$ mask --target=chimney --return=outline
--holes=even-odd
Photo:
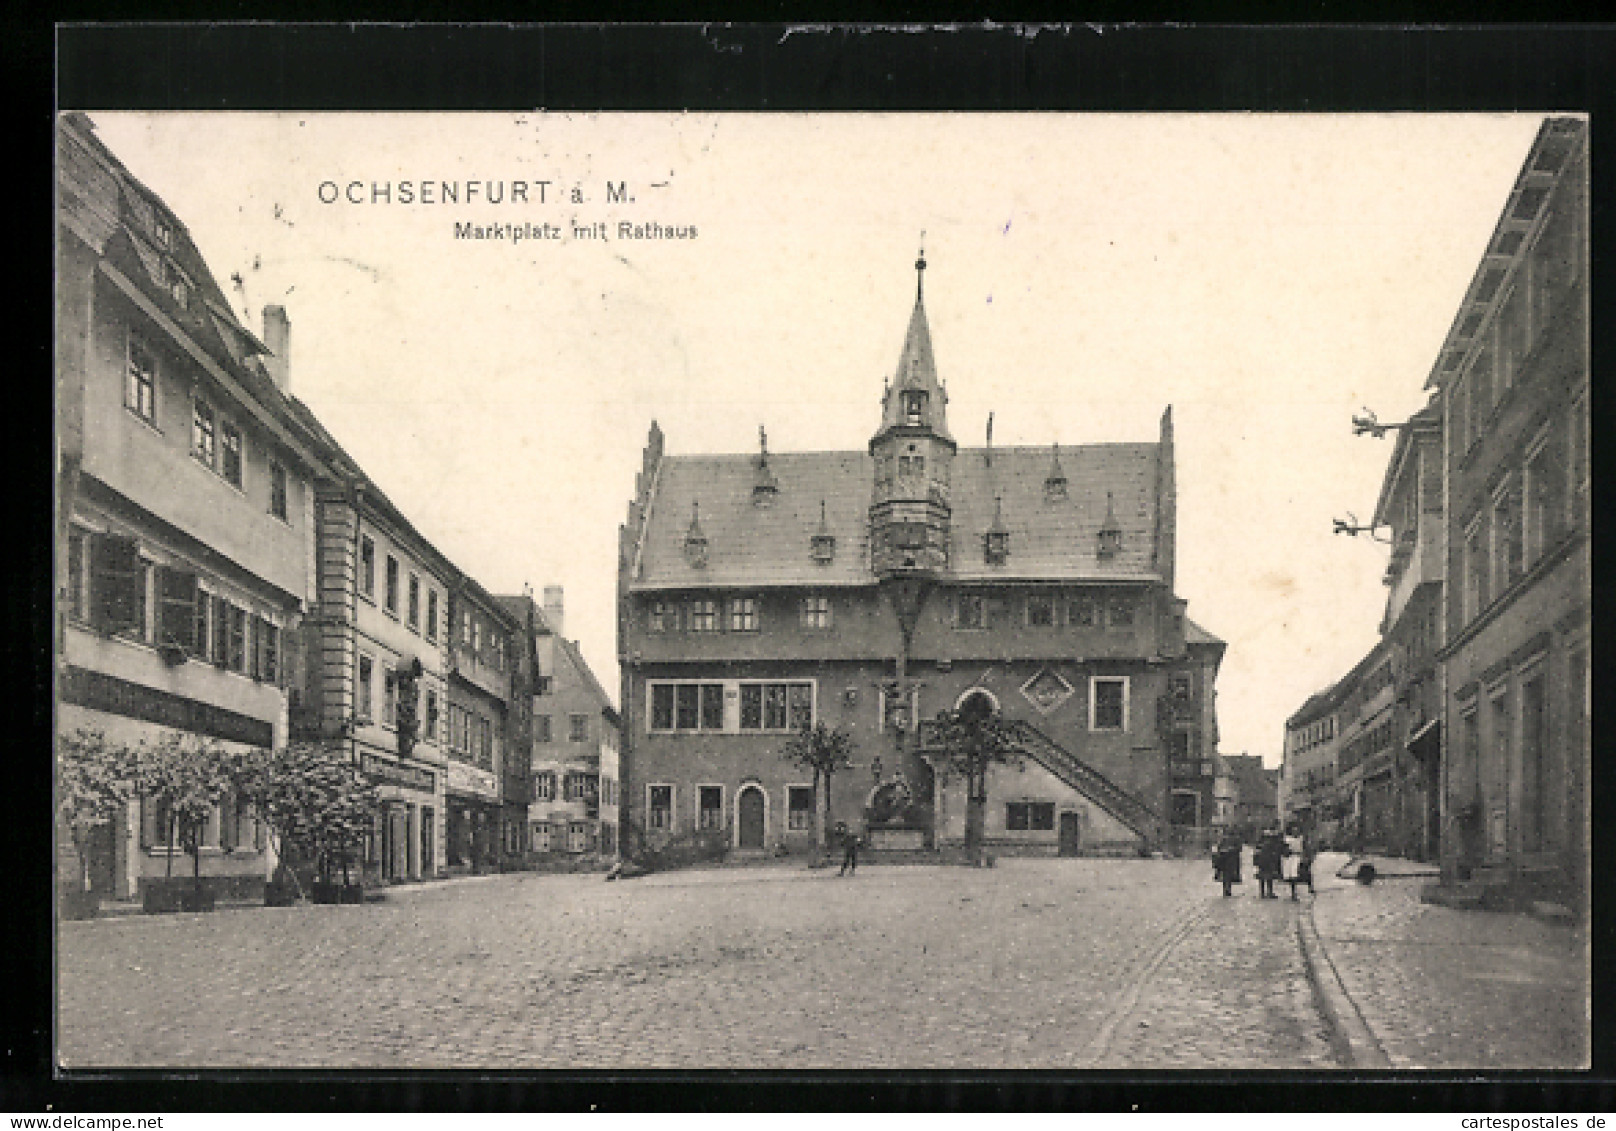
[[[557,637],[564,637],[564,588],[559,585],[545,585],[543,589],[543,609],[546,620]]]
[[[265,364],[277,387],[284,394],[290,395],[289,378],[290,327],[284,307],[277,305],[270,305],[263,308],[263,338],[272,355],[265,359]]]

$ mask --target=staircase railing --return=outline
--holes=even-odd
[[[1158,836],[1161,817],[1154,809],[1083,761],[1031,724],[1020,720],[1008,720],[1024,753],[1136,833],[1148,840]]]

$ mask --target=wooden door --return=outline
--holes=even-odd
[[[764,847],[765,829],[764,798],[761,790],[755,787],[748,787],[741,792],[738,803],[739,848],[749,848],[760,849]]]
[[[1081,834],[1081,814],[1074,812],[1062,812],[1059,816],[1059,856],[1075,856],[1079,854]]]

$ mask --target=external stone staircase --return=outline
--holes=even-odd
[[[1155,810],[1084,762],[1029,722],[1010,720],[1022,752],[1147,842],[1153,842],[1159,835],[1161,817]]]

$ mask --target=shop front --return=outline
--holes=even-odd
[[[378,784],[379,802],[375,830],[368,856],[372,871],[382,882],[400,882],[432,877],[442,869],[437,848],[437,827],[444,807],[440,771],[368,752],[360,752],[360,768]]]
[[[502,836],[501,807],[497,778],[492,772],[452,759],[448,764],[447,789],[446,866],[453,871],[483,872],[498,869]]]

